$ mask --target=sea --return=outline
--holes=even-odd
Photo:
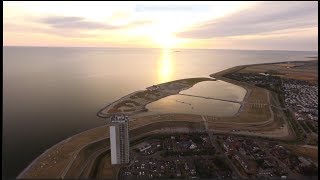
[[[47,149],[59,142],[71,136],[86,130],[106,124],[106,120],[96,116],[97,112],[106,105],[134,91],[142,90],[151,85],[184,78],[201,77],[209,77],[210,74],[238,65],[300,60],[310,60],[309,56],[317,56],[318,52],[310,51],[237,50],[187,49],[159,49],[119,48],[51,47],[23,47],[3,46],[3,178],[16,178],[24,168]]]

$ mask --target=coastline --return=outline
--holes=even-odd
[[[102,126],[96,127],[92,129],[89,129],[80,133],[74,135],[54,145],[45,151],[28,165],[28,167],[23,170],[17,177],[18,178],[24,178],[23,175],[32,168],[35,164],[39,163],[40,159],[44,157],[52,151],[57,147],[69,142],[70,141],[72,141],[80,136],[85,136],[90,134],[91,132],[96,131],[99,129],[103,129],[104,130],[108,129],[108,125],[104,125]],[[228,80],[226,81],[236,85],[242,84],[240,82],[228,79],[228,78],[223,77],[223,75],[232,72],[236,71],[240,69],[248,67],[254,65],[240,65],[242,66],[237,66],[212,74],[209,76],[223,81]],[[128,97],[136,93],[142,91],[136,91],[134,92],[129,94],[109,104],[100,110],[97,114],[100,118],[99,114],[102,110],[109,106],[118,102],[125,97]],[[251,95],[252,90],[251,90],[246,87],[239,85],[242,87],[246,90],[246,94],[244,98],[243,97],[243,101],[248,100],[250,95]],[[81,148],[76,148],[73,152],[73,154],[74,154],[79,151],[87,145],[100,139],[95,139],[97,140],[89,141],[89,143],[80,145]],[[245,106],[246,105],[242,104],[241,105],[236,115],[232,116],[232,117],[237,116],[244,110]],[[151,125],[161,121],[154,121],[156,122],[141,125],[140,129],[141,128],[146,125]],[[283,62],[279,62],[277,63],[262,63],[265,64],[278,64]],[[105,133],[99,134],[105,136],[107,131],[102,131]],[[219,122],[222,123],[231,123],[229,122]],[[253,136],[257,136],[257,134],[252,134]],[[96,138],[102,136],[97,136],[96,134]],[[68,162],[72,164],[71,160]],[[248,122],[247,122],[243,124],[248,124]],[[299,61],[294,61],[297,62],[301,62]],[[309,61],[313,61],[315,60],[311,60]],[[105,118],[107,117],[103,117],[101,118]],[[254,123],[252,124],[256,124],[258,123]],[[263,122],[260,123],[264,123],[264,120]],[[72,156],[69,157],[73,157],[73,155]],[[129,129],[132,130],[134,129]],[[233,133],[236,134],[238,133]]]
[[[181,79],[168,82],[155,85],[157,87],[162,90],[151,91],[147,89],[151,87],[146,87],[146,90],[134,91],[136,92],[131,93],[120,98],[106,106],[101,109],[100,110],[97,114],[97,116],[103,118],[107,118],[114,114],[121,113],[125,114],[130,115],[138,114],[142,112],[147,111],[146,106],[151,103],[158,100],[171,95],[179,94],[179,92],[188,89],[192,87],[197,83],[204,81],[216,81],[216,79],[215,78],[203,77],[199,77],[195,78]],[[114,107],[124,102],[128,102],[128,101],[132,102],[139,104],[134,106],[134,110],[126,112],[126,110],[119,112],[114,113],[110,113],[109,111],[114,109]],[[136,98],[139,94],[143,94],[145,96]],[[149,97],[151,94],[152,98]],[[135,97],[134,99],[131,97]]]
[[[138,92],[141,92],[142,90],[138,91],[136,91],[120,98],[115,101],[110,103],[99,110],[96,115],[101,118],[105,118],[107,117],[100,114],[103,114],[102,111],[112,105],[116,103],[121,100],[121,99],[129,96],[134,94]]]

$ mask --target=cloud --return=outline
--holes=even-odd
[[[102,23],[97,22],[89,21],[84,18],[80,17],[64,17],[54,16],[52,17],[47,17],[40,20],[40,22],[44,23],[51,26],[51,27],[56,28],[75,29],[114,29],[118,27],[114,26],[113,26]]]
[[[38,22],[43,23],[50,26],[50,27],[58,29],[64,29],[85,30],[93,30],[97,29],[108,30],[125,28],[129,28],[135,26],[140,26],[153,23],[153,21],[149,20],[135,20],[123,25],[113,26],[115,25],[109,25],[106,23],[104,23],[89,21],[82,17],[69,17],[51,16],[53,17],[48,17],[38,20]]]
[[[24,33],[31,34],[35,34],[33,35],[40,34],[47,34],[56,35],[64,37],[80,38],[87,37],[94,37],[98,35],[93,34],[89,34],[85,32],[87,31],[83,31],[76,29],[74,29],[62,30],[58,28],[54,28],[43,26],[37,24],[25,23],[15,24],[17,23],[11,23],[5,22],[4,25],[4,34],[7,33],[11,33],[26,34]]]
[[[101,35],[101,32],[107,30],[116,30],[140,26],[153,23],[153,21],[149,20],[134,20],[125,24],[116,26],[101,22],[90,21],[83,17],[77,17],[71,16],[73,17],[59,16],[51,16],[43,18],[31,19],[32,23],[36,23],[38,25],[32,28],[27,26],[27,29],[31,29],[35,33],[41,33],[52,34],[60,36],[76,37],[81,38],[95,37]],[[26,29],[21,27],[21,24],[12,26],[12,24],[6,27],[12,28],[18,31],[22,29]],[[99,30],[100,32],[94,31]]]
[[[317,27],[318,25],[317,19],[318,19],[318,2],[259,2],[258,4],[224,17],[214,20],[209,21],[203,24],[186,31],[175,34],[179,37],[187,38],[204,39],[219,37],[239,36],[244,35],[256,34],[288,29],[295,28],[300,28]]]

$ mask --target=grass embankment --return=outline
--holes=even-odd
[[[53,178],[60,178],[60,175],[65,169],[72,158],[73,154],[75,154],[80,148],[89,143],[109,134],[109,128],[106,126],[101,126],[93,130],[89,130],[76,135],[68,139],[63,141],[49,149],[39,157],[38,157],[24,174],[22,174],[21,178],[25,179],[44,178],[42,179]],[[56,161],[56,163],[53,162]]]
[[[108,150],[104,152],[97,157],[93,165],[90,173],[89,176],[90,180],[92,178],[96,179],[99,178],[103,178],[103,176],[101,176],[104,169],[104,166],[107,161],[106,161],[108,158],[108,156],[111,156],[110,153],[112,151]],[[112,177],[110,172],[108,177]],[[111,169],[112,171],[114,170],[112,169]]]
[[[89,179],[93,178],[91,179],[117,179],[117,172],[119,171],[120,167],[118,166],[111,165],[111,157],[110,153],[107,153],[106,151],[106,153],[100,156],[99,163],[96,164],[96,168],[94,169],[93,170],[91,176],[90,175]]]
[[[317,134],[318,133],[318,129],[314,126],[312,125],[310,121],[307,121],[305,122],[306,124],[309,128],[310,130],[311,128],[311,131]]]
[[[231,79],[226,77],[226,75],[241,71],[242,72],[250,72],[247,70],[255,67],[251,65],[248,66],[239,66],[222,71],[210,76],[214,77],[218,77],[224,80],[229,80],[233,83],[242,86],[246,86],[247,89],[252,89],[251,93],[256,94],[258,89],[266,89],[271,92],[270,97],[270,104],[280,107],[285,108],[284,97],[281,81],[278,83],[271,86],[267,85],[258,87],[244,82]],[[283,111],[288,121],[288,122],[292,128],[295,134],[295,139],[288,142],[294,143],[298,143],[303,141],[305,136],[303,131],[296,120],[294,118],[289,110],[285,110]],[[255,115],[259,120],[263,117],[258,118],[257,114],[263,114],[270,113],[270,111],[266,109],[262,108],[257,109],[249,106],[245,106],[243,111],[237,119],[246,119],[256,120]],[[261,103],[266,101],[261,101],[261,97],[263,99],[267,97],[266,95],[262,95],[261,91],[256,95],[250,95],[248,102],[253,103],[257,101]],[[283,112],[278,112],[273,108],[276,121],[276,119],[283,121],[283,119],[276,114]],[[280,126],[283,122],[277,122]],[[269,137],[265,139],[270,139]],[[241,114],[243,117],[241,118]]]
[[[205,129],[203,123],[196,122],[180,121],[169,120],[165,121],[157,122],[145,125],[145,126],[133,129],[130,132],[130,136],[137,136],[141,134],[147,133],[151,131],[156,130],[163,128],[179,128],[183,127],[193,129],[200,129],[204,130]]]
[[[317,162],[318,162],[318,148],[314,148],[306,147],[299,145],[291,145],[285,144],[284,146],[289,150],[293,152],[295,154],[302,156],[308,157]]]
[[[277,83],[272,86],[265,86],[263,87],[275,93],[280,103],[281,104],[279,105],[286,110],[283,110],[284,113],[288,122],[292,128],[295,134],[295,140],[288,141],[288,142],[293,143],[302,143],[304,140],[306,136],[303,130],[297,121],[294,117],[291,111],[292,110],[286,109],[284,98],[285,100],[284,94],[281,83]]]
[[[219,122],[227,122],[248,123],[253,123],[257,122],[258,123],[266,121],[271,117],[271,114],[268,106],[266,105],[259,105],[262,104],[268,104],[267,93],[265,89],[253,86],[246,83],[239,82],[234,80],[231,80],[227,78],[221,78],[222,80],[238,85],[247,89],[248,97],[245,103],[242,111],[237,115],[234,117],[227,117],[219,118]]]
[[[163,114],[159,115],[150,115],[148,116],[138,117],[133,121],[132,121],[129,123],[130,129],[135,128],[140,126],[145,125],[152,123],[159,122],[163,122],[172,121],[172,122],[176,121],[180,121],[185,122],[183,121],[190,122],[194,122],[198,123],[199,122],[203,122],[203,121],[200,115],[179,114],[178,114]],[[164,124],[166,124],[165,122]]]
[[[311,131],[308,127],[304,121],[299,121],[299,123],[302,127],[306,133],[311,133]]]
[[[101,140],[83,148],[79,153],[77,157],[68,171],[65,177],[66,178],[73,178],[78,177],[78,172],[79,170],[87,160],[86,158],[90,157],[94,152],[98,151],[102,147],[106,147],[110,145],[110,141],[106,140]]]
[[[296,136],[296,140],[293,140],[294,143],[299,143],[303,141],[305,136],[303,129],[302,130],[298,123],[293,116],[291,111],[287,109],[286,109],[283,111],[286,116],[287,119],[289,124],[290,124],[294,131]],[[285,99],[283,91],[282,86],[281,84],[275,84],[272,88],[270,87],[268,88],[277,94],[279,99],[280,105],[282,108],[286,108],[284,99]]]
[[[284,113],[288,122],[291,126],[292,127],[296,137],[296,139],[288,142],[295,143],[300,143],[304,141],[305,135],[303,130],[293,116],[291,111],[287,109],[286,109],[282,111],[284,112]],[[281,83],[277,83],[279,84],[275,84],[272,86],[265,86],[263,87],[275,93],[278,97],[277,97],[280,103],[280,105],[282,108],[286,108],[284,99],[285,99]]]

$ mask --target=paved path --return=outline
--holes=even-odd
[[[204,122],[206,131],[209,136],[209,140],[210,138],[211,143],[215,148],[216,146],[217,151],[218,151],[223,155],[233,172],[237,172],[236,173],[235,175],[237,176],[236,179],[242,178],[240,179],[246,179],[246,177],[242,176],[240,172],[239,171],[230,160],[226,155],[217,142],[214,136],[213,137],[213,132],[211,131],[209,131],[208,126],[207,119],[202,114],[202,118]]]
[[[100,139],[99,139],[95,141],[93,141],[85,145],[77,151],[74,154],[72,158],[69,162],[67,166],[64,170],[60,176],[63,180],[64,179],[66,174],[68,173],[71,166],[74,162],[81,150],[89,145],[100,141],[108,139],[105,137]],[[81,167],[84,169],[84,166]],[[86,163],[88,161],[87,159]]]
[[[79,149],[73,154],[72,158],[69,162],[65,169],[62,172],[60,176],[61,179],[63,179],[69,170],[71,166],[77,157],[79,153],[82,149],[88,145],[102,140],[103,139],[105,138],[102,138],[95,141],[91,142],[90,142],[86,144]],[[105,124],[108,126],[111,124],[108,122]],[[72,136],[71,138],[66,139],[68,140],[71,140]],[[99,128],[101,127],[96,127]],[[89,131],[88,129],[87,131]],[[84,133],[83,131],[82,133]]]
[[[243,101],[229,100],[224,99],[209,97],[199,96],[195,95],[191,95],[187,94],[179,93],[179,95],[189,96],[193,97],[197,97],[201,98],[210,99],[223,101],[237,103],[241,104],[242,102]]]
[[[318,146],[308,145],[303,145],[300,147],[310,148],[314,149],[318,149]]]
[[[102,148],[93,153],[92,155],[88,157],[86,161],[82,166],[80,170],[78,171],[78,175],[74,178],[88,178],[89,174],[83,174],[83,172],[87,166],[88,167],[91,169],[97,157],[103,153],[110,149],[110,147],[104,147],[106,148]],[[90,171],[89,172],[90,174]]]

